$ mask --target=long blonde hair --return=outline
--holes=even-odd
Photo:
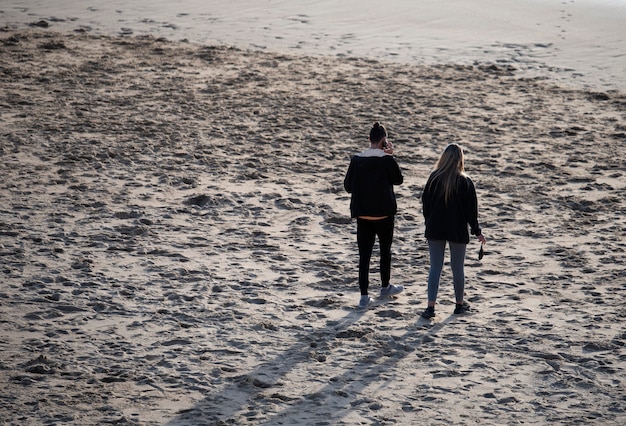
[[[445,202],[447,205],[450,198],[451,198],[456,190],[457,185],[456,184],[458,176],[465,176],[464,161],[464,154],[461,146],[455,143],[452,143],[447,146],[440,157],[433,173],[433,179],[438,181],[439,190],[443,192]]]

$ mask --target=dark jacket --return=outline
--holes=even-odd
[[[344,180],[344,187],[347,192],[352,194],[351,198],[350,209],[352,217],[365,216],[394,216],[398,210],[393,185],[402,185],[403,179],[401,171],[394,157],[386,154],[382,155],[382,150],[370,149],[361,154],[352,157],[349,167]]]
[[[448,241],[467,244],[469,241],[468,224],[473,235],[481,235],[481,229],[478,222],[478,208],[476,192],[473,182],[469,177],[458,175],[456,189],[446,206],[443,193],[443,188],[439,185],[438,179],[433,179],[433,174],[431,174],[424,189],[422,196],[423,209],[426,225],[425,235],[427,239]]]

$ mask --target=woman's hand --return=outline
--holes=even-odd
[[[487,243],[486,242],[486,238],[483,236],[482,232],[481,234],[477,236],[477,239],[483,244]]]

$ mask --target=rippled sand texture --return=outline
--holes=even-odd
[[[567,90],[549,86],[545,81],[518,78],[513,67],[388,65],[361,59],[292,56],[172,42],[150,37],[99,37],[37,29],[0,32],[0,176],[0,281],[0,418],[4,424],[189,424],[601,424],[625,424],[626,224],[625,95]],[[351,222],[342,181],[351,155],[366,148],[368,127],[377,119],[388,125],[406,181],[399,189],[392,281],[407,288],[396,300],[378,300],[365,312],[354,311],[358,300],[355,222]],[[435,321],[419,318],[426,303],[427,254],[419,198],[423,184],[444,146],[459,141],[466,147],[466,168],[478,187],[481,220],[488,243],[483,261],[477,261],[478,243],[468,245],[466,292],[473,314],[455,317],[449,268],[444,269]],[[376,262],[372,263],[372,295],[378,293]]]

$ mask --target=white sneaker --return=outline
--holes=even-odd
[[[405,288],[401,285],[393,285],[391,284],[386,287],[382,287],[380,291],[380,297],[387,297],[395,295],[401,293],[404,289]]]
[[[360,301],[359,302],[358,309],[366,309],[368,305],[372,302],[373,299],[370,296],[366,295],[361,295]]]

